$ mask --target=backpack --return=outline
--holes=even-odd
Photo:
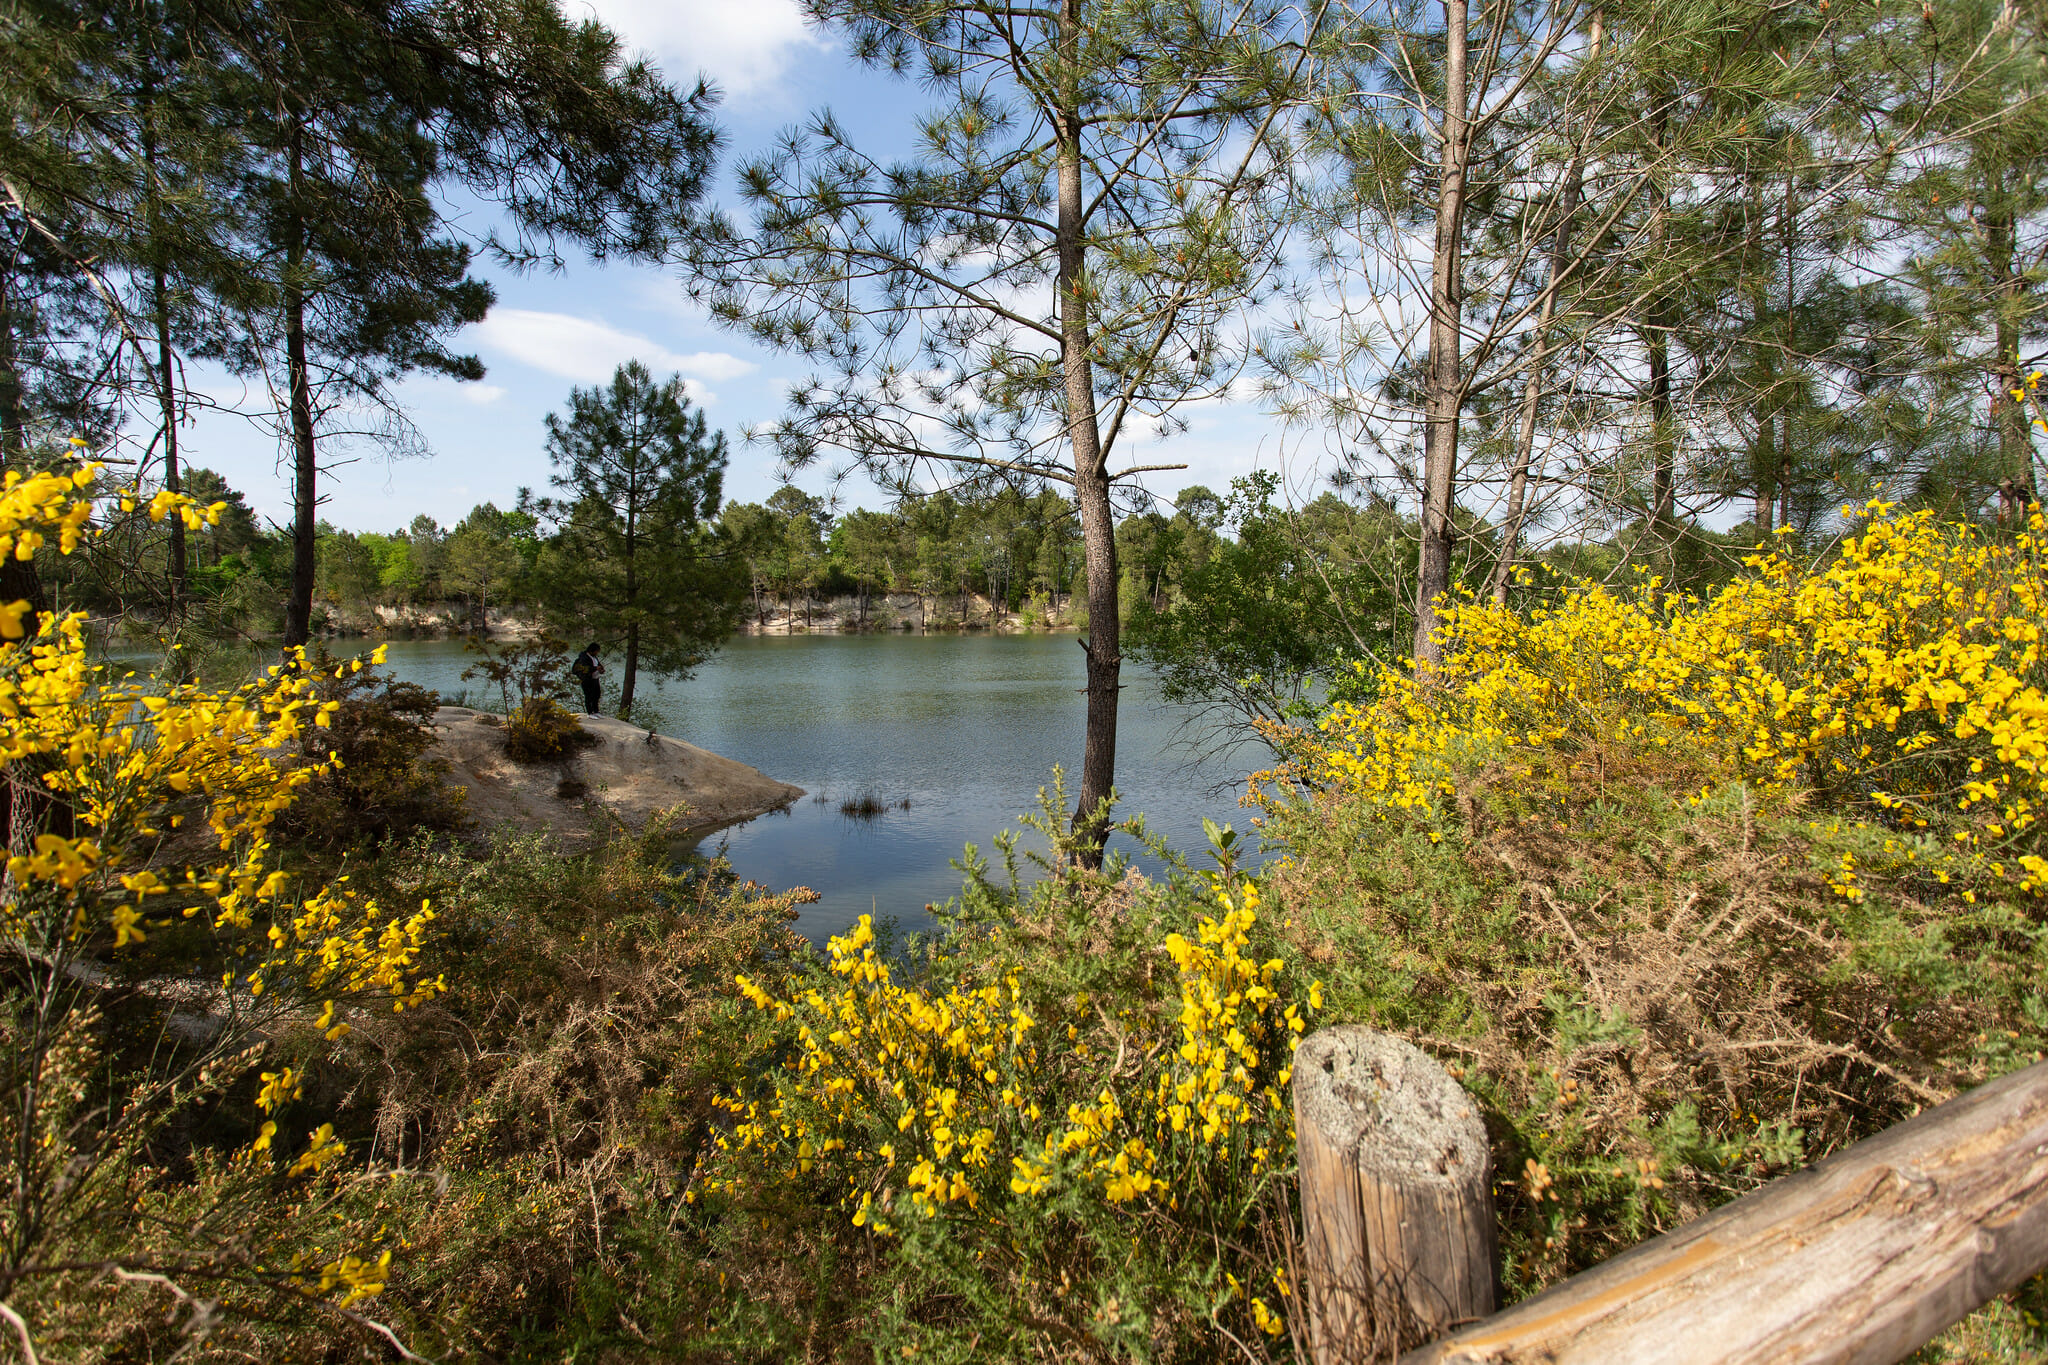
[[[594,676],[593,664],[588,654],[579,654],[571,668],[572,675],[580,681],[587,681]]]

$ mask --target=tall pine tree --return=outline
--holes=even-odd
[[[540,575],[549,612],[564,625],[623,646],[619,717],[629,718],[642,665],[670,676],[684,676],[738,626],[745,605],[745,564],[720,541],[717,522],[727,458],[723,434],[710,431],[702,411],[693,411],[679,377],[657,383],[636,360],[620,367],[608,387],[572,390],[567,416],[550,415],[546,424],[552,483],[561,495],[532,505],[560,526]]]
[[[1097,817],[1113,786],[1121,663],[1114,501],[1117,487],[1155,466],[1141,456],[1119,469],[1113,453],[1146,430],[1174,430],[1182,403],[1224,393],[1239,370],[1229,325],[1269,292],[1286,227],[1279,203],[1289,165],[1285,132],[1325,42],[1319,11],[1273,3],[1157,5],[1146,0],[1058,0],[1042,5],[994,6],[951,0],[821,0],[809,9],[865,66],[918,77],[936,99],[907,158],[887,163],[862,150],[828,113],[741,171],[752,223],[716,222],[693,260],[715,315],[766,343],[802,352],[820,366],[768,434],[790,468],[834,454],[906,495],[939,481],[979,475],[1069,486],[1080,513],[1088,599],[1086,735],[1075,820],[1086,859],[1099,860],[1105,832]]]

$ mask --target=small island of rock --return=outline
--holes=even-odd
[[[507,757],[502,717],[462,707],[440,707],[433,720],[436,741],[430,757],[447,761],[449,784],[467,789],[467,813],[481,825],[550,831],[569,849],[584,848],[601,841],[612,828],[641,829],[656,812],[682,806],[678,834],[708,829],[780,809],[805,794],[801,788],[770,778],[755,768],[607,716],[581,716],[582,729],[598,741],[557,760],[523,764]]]

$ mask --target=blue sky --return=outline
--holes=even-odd
[[[432,457],[391,462],[370,448],[326,479],[324,518],[352,530],[395,530],[423,512],[450,526],[482,500],[508,506],[522,484],[544,491],[548,474],[542,419],[565,405],[571,386],[601,383],[625,360],[638,357],[658,375],[677,373],[731,445],[727,499],[758,502],[776,488],[773,454],[739,439],[740,428],[777,417],[787,385],[806,373],[802,358],[761,349],[717,326],[689,303],[675,275],[659,270],[575,262],[559,274],[516,275],[481,269],[497,288],[499,302],[483,323],[458,335],[456,345],[480,355],[488,371],[481,384],[415,378],[398,390]],[[817,107],[830,107],[870,148],[907,150],[915,114],[926,100],[915,84],[854,66],[826,35],[807,29],[793,0],[565,0],[571,13],[594,12],[680,84],[703,72],[725,92],[717,117],[727,136],[714,194],[729,202],[732,166]],[[1159,446],[1138,448],[1148,462],[1187,461],[1189,471],[1152,476],[1151,490],[1168,498],[1189,482],[1220,488],[1257,464],[1280,464],[1279,425],[1250,406],[1217,406],[1191,414],[1191,430]],[[220,470],[263,516],[288,521],[289,488],[273,434],[260,423],[215,413],[204,418],[181,441],[188,461]],[[270,402],[260,386],[194,368],[192,379],[218,400],[260,413]],[[858,479],[840,490],[848,505],[881,506],[884,498]],[[799,482],[825,492],[826,476],[810,473]]]

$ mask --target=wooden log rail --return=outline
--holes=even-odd
[[[1304,1285],[1316,1365],[1390,1360],[1398,1342],[1401,1365],[1577,1365],[1581,1363],[1836,1362],[1883,1365],[1902,1360],[1979,1306],[2048,1267],[2048,1061],[1997,1079],[1614,1258],[1508,1310],[1492,1314],[1492,1263],[1480,1277],[1472,1260],[1492,1253],[1491,1225],[1475,1234],[1471,1219],[1470,1164],[1460,1157],[1417,1166],[1413,1153],[1469,1139],[1478,1108],[1433,1061],[1397,1042],[1346,1026],[1305,1039],[1294,1069],[1304,1225]],[[1440,1336],[1459,1317],[1469,1324]]]

